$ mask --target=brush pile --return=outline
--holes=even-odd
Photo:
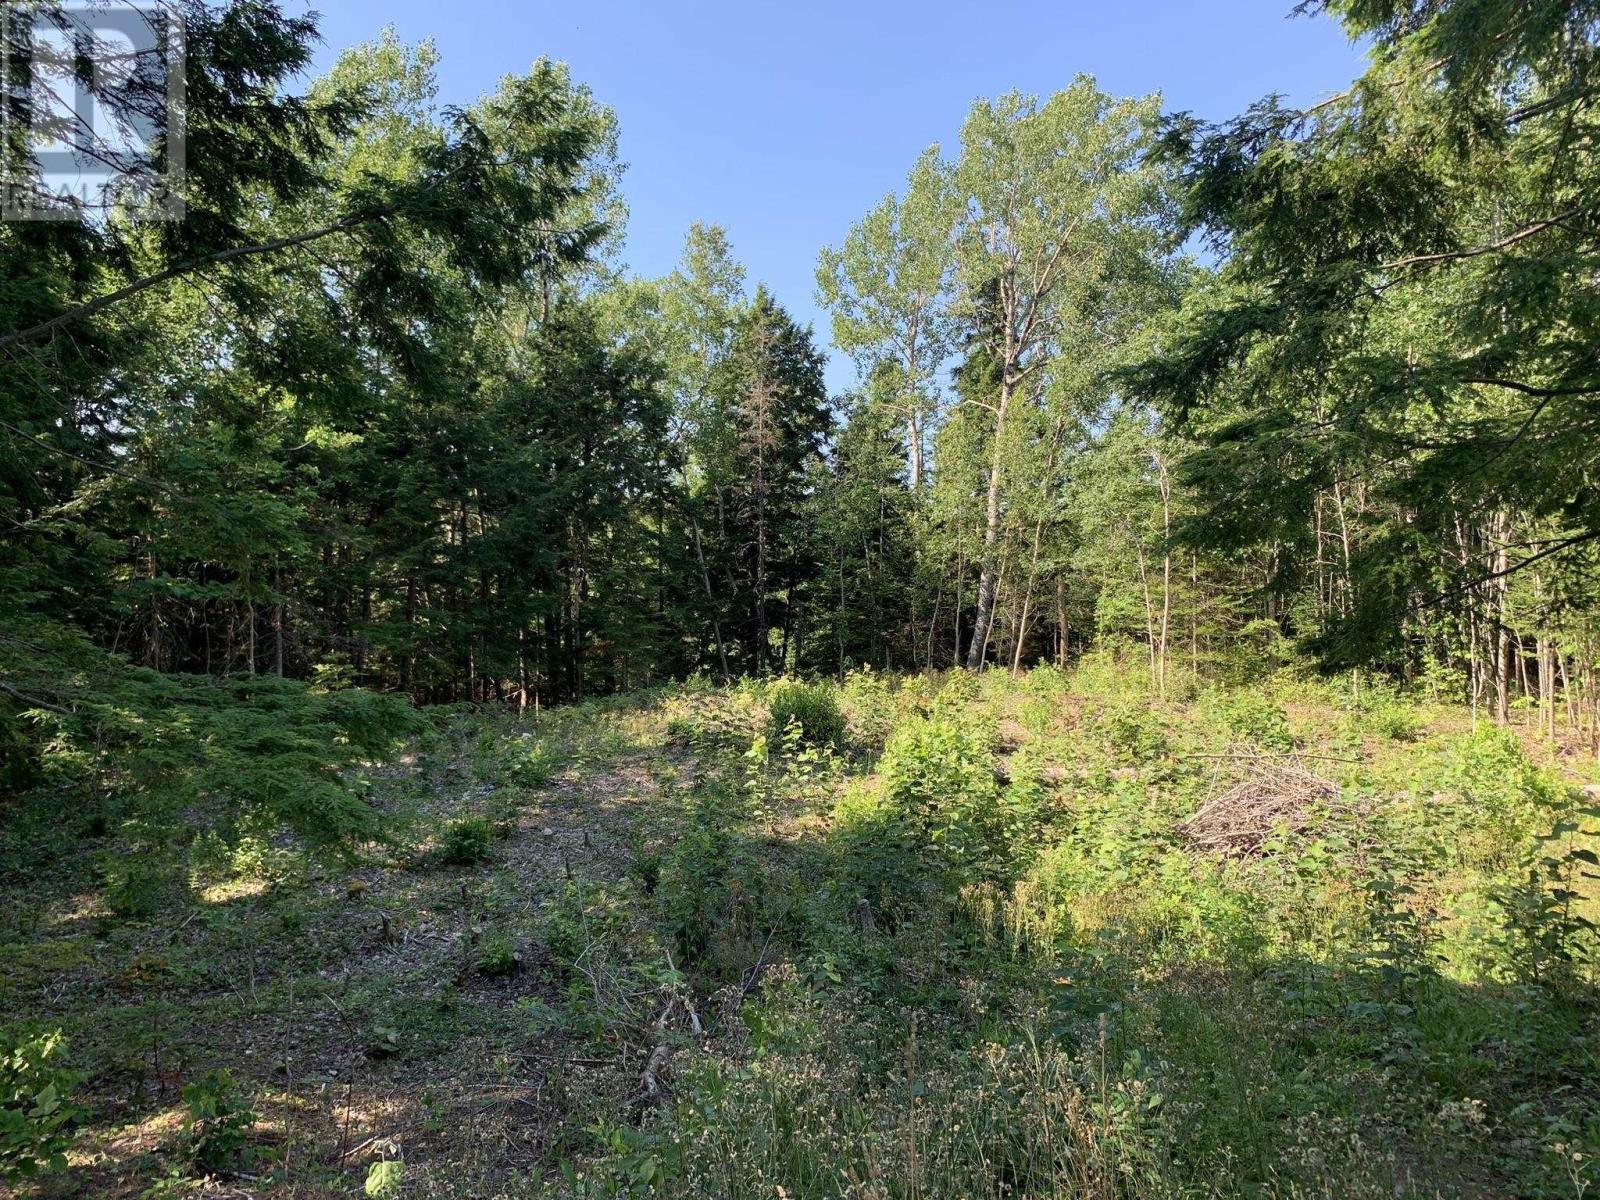
[[[1245,750],[1225,755],[1232,768],[1218,784],[1218,790],[1178,828],[1195,848],[1206,853],[1241,858],[1261,855],[1274,836],[1304,834],[1317,818],[1343,806],[1339,785],[1313,771],[1302,757],[1294,754],[1270,754]]]

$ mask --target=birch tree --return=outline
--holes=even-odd
[[[863,379],[889,380],[889,403],[904,421],[911,490],[920,493],[925,476],[924,459],[929,426],[937,418],[936,373],[951,349],[952,324],[948,286],[954,265],[953,234],[958,212],[948,166],[941,161],[937,146],[924,152],[909,175],[904,198],[891,194],[850,229],[841,247],[822,250],[817,272],[819,302],[833,313],[834,343],[854,360]]]
[[[1158,111],[1158,98],[1115,99],[1081,76],[1068,89],[1044,101],[1017,93],[975,103],[964,128],[953,177],[962,210],[957,228],[955,312],[963,316],[998,363],[998,383],[992,399],[979,402],[993,412],[993,436],[986,482],[984,533],[975,623],[965,662],[973,670],[983,663],[995,611],[1008,423],[1019,397],[1041,394],[1064,331],[1102,321],[1123,295],[1125,282],[1147,275],[1158,249],[1156,221],[1163,193],[1160,173],[1144,155]]]

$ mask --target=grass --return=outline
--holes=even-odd
[[[896,679],[864,675],[806,697],[812,710],[844,718],[821,739],[773,737],[767,687],[688,685],[546,713],[537,725],[483,712],[444,713],[404,758],[368,771],[392,833],[343,864],[310,860],[275,842],[190,849],[191,886],[159,890],[151,907],[113,912],[102,862],[109,846],[63,838],[1,876],[0,1021],[8,1035],[63,1030],[80,1113],[65,1169],[22,1183],[22,1196],[349,1196],[377,1175],[395,1196],[1017,1197],[1580,1196],[1593,1191],[1600,1132],[1592,814],[1584,813],[1577,758],[1390,693],[1353,701],[1337,687],[1283,676],[1246,689],[1184,688],[1185,700],[1156,701],[1108,662],[1076,672]],[[1288,756],[1335,784],[1338,801],[1272,819],[1249,855],[1220,858],[1185,839],[1184,820],[1241,780],[1240,764]]]

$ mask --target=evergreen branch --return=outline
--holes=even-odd
[[[90,459],[49,443],[4,420],[0,420],[0,426],[47,451],[75,461],[83,465],[145,485],[155,488],[177,499],[187,499],[184,493],[162,482]]]
[[[1567,396],[1580,396],[1600,393],[1600,385],[1590,385],[1550,388],[1523,383],[1519,381],[1495,377],[1469,377],[1458,380],[1461,383],[1500,387],[1538,398],[1557,398]]]
[[[76,306],[36,325],[0,336],[0,350],[35,339],[70,324],[105,310],[162,283],[229,261],[266,254],[311,243],[354,228],[359,224],[390,214],[385,212],[348,216],[326,226],[252,245],[233,247],[179,263],[133,282],[113,292]]]
[[[19,701],[37,709],[41,709],[65,716],[70,716],[74,715],[70,710],[28,695],[0,680],[0,690],[10,695]]]
[[[1600,538],[1600,530],[1592,530],[1554,541],[1538,552],[1504,568],[1490,572],[1469,580],[1432,598],[1421,607],[1427,607],[1441,602],[1450,595],[1475,590],[1484,584],[1513,575],[1540,561],[1574,547]]]
[[[328,225],[256,244],[231,248],[182,262],[135,281],[116,291],[79,305],[33,326],[0,336],[0,351],[34,339],[116,305],[162,283],[193,274],[226,262],[268,254],[313,243],[395,215],[400,211],[398,205],[382,209],[349,215]],[[539,232],[551,234],[570,233],[574,231],[540,227]]]
[[[1569,104],[1593,97],[1597,93],[1595,88],[1575,88],[1540,101],[1528,104],[1512,111],[1506,117],[1507,123],[1513,125],[1540,116]]]
[[[1393,271],[1419,266],[1479,257],[1499,252],[1541,232],[1583,214],[1585,208],[1577,206],[1555,216],[1535,222],[1505,237],[1493,242],[1469,249],[1412,256],[1382,264],[1380,270]]]

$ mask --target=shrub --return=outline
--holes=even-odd
[[[635,831],[631,847],[631,858],[628,874],[638,884],[643,895],[650,896],[656,892],[660,882],[663,864],[663,855],[659,846],[650,845]]]
[[[1170,673],[1166,682],[1165,699],[1171,702],[1184,704],[1193,702],[1202,692],[1202,682],[1200,676],[1193,671],[1183,670],[1172,670],[1169,664]]]
[[[493,823],[483,817],[470,817],[453,821],[447,825],[440,846],[440,856],[444,861],[453,865],[468,866],[480,864],[489,858],[495,831]]]
[[[1356,733],[1369,733],[1386,740],[1408,742],[1415,741],[1421,731],[1421,720],[1415,708],[1393,690],[1381,687],[1372,687],[1367,690],[1354,705],[1353,722]]]
[[[1448,744],[1432,781],[1424,774],[1422,782],[1442,785],[1442,798],[1433,806],[1436,813],[1457,822],[1464,836],[1459,839],[1459,851],[1465,861],[1509,863],[1511,855],[1562,802],[1564,794],[1560,785],[1538,769],[1529,759],[1516,735],[1508,729],[1486,724]]]
[[[1169,752],[1170,747],[1165,728],[1158,714],[1146,707],[1131,706],[1114,709],[1106,718],[1106,727],[1113,750],[1121,760],[1135,764],[1146,764],[1160,759]]]
[[[729,875],[732,846],[726,818],[726,803],[716,787],[694,797],[689,822],[678,841],[663,858],[658,875],[657,904],[684,964],[701,963],[707,956],[716,933],[728,925]]]
[[[728,1180],[762,1180],[764,1196],[892,1195],[973,1198],[1082,1196],[1113,1197],[1175,1195],[1162,1149],[1160,1096],[1132,1070],[1085,1054],[1074,1058],[1045,1036],[1018,1036],[970,1050],[949,1050],[933,1037],[902,1050],[914,1076],[862,1070],[865,1049],[885,1036],[875,1022],[827,1006],[791,982],[745,1004],[745,1019],[760,1050],[744,1064],[700,1054],[686,1063],[676,1083],[682,1099],[656,1122],[606,1131],[599,1159],[586,1165],[594,1195],[722,1196],[731,1194]]]
[[[151,848],[137,848],[117,856],[107,856],[102,865],[106,905],[115,916],[133,919],[148,917],[156,911],[172,891],[175,880],[170,864]]]
[[[1176,849],[1171,798],[1163,803],[1161,793],[1136,780],[1121,780],[1075,809],[1073,825],[1062,842],[1043,854],[1033,876],[1051,895],[1066,896],[1104,891],[1152,879],[1156,862]]]
[[[1075,665],[1070,676],[1070,690],[1078,695],[1115,700],[1147,697],[1151,691],[1147,664],[1131,654],[1131,648],[1120,644],[1125,639],[1107,639],[1107,645],[1084,654]]]
[[[1024,694],[1032,697],[1057,700],[1069,692],[1071,685],[1071,677],[1067,671],[1053,664],[1043,663],[1032,668],[1022,679],[1020,687]]]
[[[1583,967],[1600,956],[1600,928],[1579,910],[1584,906],[1584,880],[1600,879],[1600,858],[1591,847],[1600,831],[1584,828],[1578,820],[1559,822],[1553,833],[1539,844],[1546,849],[1535,853],[1522,881],[1492,888],[1488,899],[1501,913],[1501,928],[1492,939],[1516,980],[1539,987],[1570,985],[1581,980]]]
[[[1550,804],[1560,799],[1561,789],[1550,781],[1529,759],[1517,735],[1507,728],[1484,724],[1456,743],[1451,781],[1469,801],[1490,808],[1532,808]]]
[[[383,1200],[400,1194],[404,1176],[404,1163],[397,1160],[383,1160],[370,1164],[364,1187],[364,1195],[375,1200]]]
[[[890,900],[904,904],[906,898],[922,889],[917,851],[904,824],[886,800],[877,780],[855,780],[847,787],[830,814],[831,842],[839,850],[844,867],[848,903],[864,898],[873,909],[883,909]]]
[[[499,749],[501,740],[497,732],[491,727],[485,726],[478,733],[474,741],[472,753],[473,777],[480,782],[491,780],[497,776],[501,768]]]
[[[957,719],[964,719],[974,710],[980,698],[981,688],[979,675],[965,670],[954,670],[947,675],[927,706],[932,715]]]
[[[538,788],[549,782],[554,775],[558,765],[556,757],[546,744],[527,732],[511,737],[502,736],[495,728],[485,728],[477,737],[473,751],[474,777],[481,782],[505,783],[528,788]]]
[[[520,964],[516,951],[510,939],[504,933],[492,933],[483,939],[477,962],[478,969],[482,974],[492,977],[503,977],[515,974]]]
[[[1276,621],[1258,617],[1246,625],[1219,656],[1218,667],[1223,679],[1234,685],[1247,685],[1261,682],[1293,659],[1293,646]]]
[[[812,746],[842,747],[846,728],[844,719],[830,687],[785,679],[774,686],[768,700],[770,715],[768,745],[782,745],[791,726],[798,728],[802,743]]]
[[[1021,821],[1015,797],[1002,792],[997,782],[991,736],[969,723],[946,718],[918,718],[908,721],[892,736],[880,764],[881,789],[875,798],[866,792],[850,798],[835,811],[835,819],[852,842],[857,858],[864,853],[888,866],[902,864],[907,854],[933,873],[935,880],[952,888],[983,878],[999,877],[1005,873],[1007,851]]]
[[[1256,691],[1237,691],[1225,695],[1217,705],[1218,711],[1230,735],[1236,739],[1269,751],[1288,751],[1294,749],[1295,743],[1284,709]]]
[[[59,1031],[43,1036],[15,1039],[0,1033],[0,1181],[31,1177],[41,1171],[65,1167],[64,1152],[69,1142],[69,1127],[78,1114],[66,1097],[78,1080],[62,1066],[65,1046]]]
[[[761,725],[753,710],[753,699],[742,687],[733,693],[702,692],[691,690],[669,699],[663,707],[667,716],[666,733],[668,743],[677,748],[699,752],[730,748],[747,743]]]
[[[182,1088],[182,1098],[188,1110],[185,1126],[188,1157],[198,1166],[210,1170],[225,1168],[235,1163],[246,1152],[249,1131],[256,1121],[256,1115],[241,1098],[236,1083],[228,1070],[217,1070]]]
[[[752,954],[759,953],[760,944],[751,941],[782,927],[792,932],[798,908],[795,875],[781,864],[753,852],[745,840],[734,835],[730,797],[724,785],[712,782],[694,795],[688,820],[675,844],[662,857],[653,899],[663,927],[672,937],[679,966],[692,967],[713,979],[739,979],[749,968]]]
[[[1415,741],[1420,731],[1421,723],[1417,713],[1401,700],[1378,705],[1369,712],[1368,722],[1373,731],[1383,738],[1393,741],[1408,742]]]
[[[847,727],[852,742],[871,753],[881,752],[894,728],[896,717],[896,701],[890,681],[868,668],[849,674],[842,690],[843,709],[847,715]]]
[[[506,779],[516,785],[529,788],[543,787],[554,777],[558,764],[555,754],[541,742],[534,741],[525,735],[512,749],[503,768]]]

